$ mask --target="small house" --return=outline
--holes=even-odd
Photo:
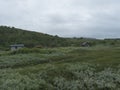
[[[24,47],[24,44],[13,44],[15,45],[10,45],[11,51],[17,50],[20,49]]]
[[[81,46],[86,47],[90,47],[91,46],[89,42],[83,42],[81,45]]]

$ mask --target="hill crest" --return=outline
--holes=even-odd
[[[33,31],[29,31],[25,30],[12,27],[2,26],[0,26],[0,46],[3,47],[7,47],[12,44],[21,44],[19,43],[25,44],[26,47],[35,47],[36,45],[40,45],[44,47],[52,47],[59,46],[63,40],[64,39],[57,36],[54,36],[38,32]]]

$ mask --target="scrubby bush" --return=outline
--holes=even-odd
[[[0,86],[1,90],[119,90],[120,88],[120,70],[116,69],[108,68],[106,68],[100,71],[97,71],[97,66],[91,65],[86,63],[82,64],[78,63],[80,64],[65,64],[61,67],[55,65],[49,64],[43,66],[45,67],[34,68],[36,67],[31,68],[30,70],[28,69],[21,69],[23,68],[12,70],[14,69],[10,69],[2,70],[0,72]],[[42,70],[39,69],[42,68]],[[30,71],[25,71],[28,70]],[[37,69],[37,73],[36,71]],[[24,74],[23,72],[24,70]],[[72,75],[69,75],[70,74]]]
[[[56,50],[48,48],[48,49],[43,48],[45,49],[33,48],[22,48],[22,49],[11,51],[7,54],[12,54],[10,55],[18,54],[22,54],[35,53],[48,54],[55,53],[56,51]]]
[[[0,90],[120,90],[120,72],[119,53],[120,53],[119,49],[101,49],[95,48],[95,50],[92,48],[87,49],[81,48],[75,47],[77,48],[68,47],[70,48],[64,48],[44,49],[38,49],[37,48],[38,52],[34,49],[27,49],[22,51],[22,50],[15,51],[16,53],[14,54],[10,53],[12,54],[1,55],[0,58]]]

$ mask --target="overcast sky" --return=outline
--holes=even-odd
[[[103,38],[119,38],[120,36],[120,0],[0,0],[0,25],[14,26],[14,27],[35,31],[56,35],[63,37],[84,37]]]

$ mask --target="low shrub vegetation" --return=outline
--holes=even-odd
[[[120,90],[120,55],[119,57],[120,52],[120,48],[100,48],[102,49],[95,47],[90,48],[72,47],[68,47],[66,48],[56,48],[36,49],[37,48],[31,49],[21,49],[17,51],[7,52],[1,52],[0,61],[0,90]]]

